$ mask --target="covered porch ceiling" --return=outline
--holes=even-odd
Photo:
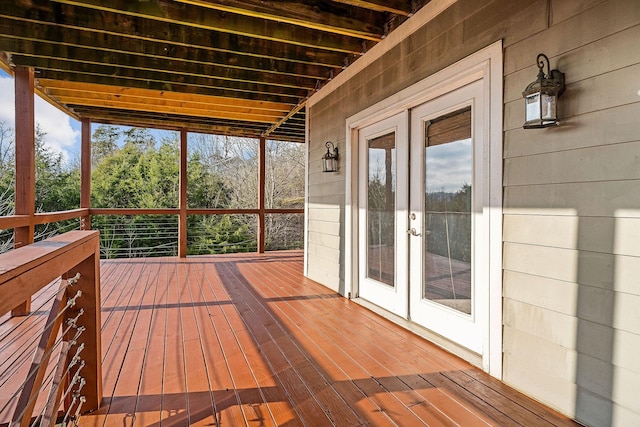
[[[89,119],[93,122],[165,129],[185,129],[196,132],[297,141],[305,141],[305,103],[309,97],[430,0],[321,0],[286,1],[234,0],[14,0],[3,4],[0,13],[0,65],[10,73],[15,66],[34,67],[37,93],[78,120]]]

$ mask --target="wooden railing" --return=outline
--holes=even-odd
[[[38,413],[36,423],[40,425],[55,425],[59,408],[63,403],[68,413],[75,407],[74,414],[98,409],[102,398],[102,385],[100,317],[99,231],[72,231],[16,249],[0,256],[0,317],[58,278],[62,277],[43,331],[39,338],[28,373],[16,391],[17,401],[11,417],[11,425],[30,426],[39,394],[47,393],[46,404]],[[55,345],[60,358],[53,364],[54,374],[48,390],[42,385]],[[79,366],[83,371],[77,373]]]
[[[85,216],[89,215],[89,209],[75,209],[71,210],[47,213],[35,213],[33,225],[38,225],[45,224],[72,219],[85,217]],[[30,216],[26,215],[11,215],[9,216],[0,216],[0,229],[6,229],[17,228],[27,226],[30,224]]]

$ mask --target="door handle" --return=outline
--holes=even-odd
[[[407,232],[409,235],[416,236],[421,236],[421,233],[418,233],[416,229],[414,228],[409,229],[411,230],[407,230]]]

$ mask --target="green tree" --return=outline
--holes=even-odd
[[[80,199],[80,175],[78,169],[66,165],[62,154],[54,152],[49,148],[45,144],[46,133],[37,125],[35,135],[36,191],[36,212],[53,212],[78,208]]]
[[[35,206],[36,212],[53,212],[78,208],[80,195],[80,175],[78,167],[65,162],[61,153],[56,153],[46,146],[46,133],[37,125],[35,131],[35,170],[36,174],[35,191]],[[12,215],[15,211],[15,140],[13,130],[6,122],[0,122],[0,215]],[[35,241],[75,228],[80,225],[77,220],[70,220],[61,222],[37,226],[35,232]],[[13,230],[1,230],[0,235],[0,252],[8,250],[13,246]]]
[[[92,136],[91,147],[91,162],[93,167],[99,164],[106,158],[115,153],[118,149],[118,141],[120,138],[121,133],[118,127],[107,125],[101,125],[97,127]]]
[[[138,208],[143,207],[141,203],[145,184],[141,171],[140,160],[142,153],[140,149],[133,145],[125,145],[124,147],[106,158],[98,164],[92,174],[92,206],[100,208]]]

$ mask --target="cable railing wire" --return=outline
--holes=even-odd
[[[78,346],[74,355],[67,365],[68,355],[71,348],[76,346],[80,337],[87,328],[78,325],[78,321],[84,314],[82,307],[58,329],[54,330],[54,325],[59,324],[60,318],[69,315],[69,310],[76,305],[77,300],[82,296],[82,290],[77,290],[74,295],[66,298],[62,306],[52,305],[52,310],[56,310],[55,315],[51,311],[47,322],[34,322],[26,328],[20,328],[34,316],[33,312],[4,333],[0,342],[2,346],[0,351],[5,352],[11,349],[13,357],[8,358],[0,364],[0,389],[4,388],[14,375],[25,369],[31,352],[33,356],[33,362],[26,377],[11,395],[5,396],[6,400],[0,410],[0,414],[9,415],[8,409],[14,407],[10,425],[20,422],[34,406],[41,395],[48,389],[48,396],[45,404],[39,411],[38,415],[32,419],[32,425],[52,425],[60,405],[79,381],[80,373],[85,363],[80,357],[84,344]],[[56,291],[40,305],[40,309],[52,303],[54,299],[64,298],[64,293],[79,281],[80,274],[62,281]],[[32,334],[31,338],[15,346],[18,339],[39,326],[45,323],[40,334]],[[66,390],[62,391],[60,387],[75,365],[79,366]],[[53,341],[43,347],[45,336],[56,337]],[[71,420],[75,420],[81,408],[81,403],[72,414]],[[54,353],[58,355],[57,363],[50,365],[51,357]],[[42,372],[37,385],[33,383],[38,372]],[[17,332],[21,332],[19,337],[13,337]],[[68,412],[74,409],[72,404]],[[36,353],[39,348],[43,353]],[[78,395],[75,399],[77,400],[82,396]],[[36,345],[39,339],[41,344]],[[82,388],[84,384],[75,391]],[[62,395],[62,399],[57,398]]]
[[[48,351],[44,352],[43,357],[46,361],[65,340],[64,339],[65,335],[76,326],[73,324],[69,324],[62,332],[61,336],[57,339]],[[16,392],[11,396],[9,401],[11,401],[21,393],[24,388],[34,377],[37,373],[36,368],[29,373]],[[64,308],[60,311],[56,317],[56,319],[65,314],[66,310],[75,305],[75,300],[81,295],[81,291],[77,291],[76,295],[72,298],[69,301]],[[31,405],[38,397],[39,393],[33,393],[33,396],[29,401],[17,419],[14,415],[14,420],[21,419],[24,415],[27,406]],[[77,328],[76,336],[73,339],[74,341],[78,339],[81,333],[84,332],[84,327]],[[46,385],[44,381],[36,390],[39,392],[43,390]],[[8,403],[0,409],[0,413],[2,413],[6,410]],[[49,376],[53,375],[50,371]],[[46,326],[43,330],[47,330]],[[53,325],[54,321],[50,323]]]
[[[77,291],[76,295],[68,300],[65,307],[61,309],[56,317],[42,327],[43,332],[52,327],[59,318],[65,315],[66,310],[75,304],[75,300],[79,297],[78,292],[81,296],[81,292]],[[19,357],[24,356],[35,344],[40,339],[39,335],[34,334],[26,343],[21,346],[22,348]],[[0,378],[7,377],[0,387],[4,385],[10,378],[10,376],[4,373],[9,370],[3,367],[12,360],[8,359],[0,365]],[[54,299],[72,285],[67,284],[67,286],[58,290],[54,295]],[[15,366],[15,360],[9,365],[14,368],[14,372],[25,363],[22,361],[20,366]],[[3,346],[2,351],[6,351],[11,346],[12,342],[8,342]],[[34,327],[29,329],[30,330],[38,327],[37,323]],[[26,317],[33,316],[33,313],[32,313]],[[28,353],[26,357],[28,360]],[[0,413],[2,413],[1,409]]]

